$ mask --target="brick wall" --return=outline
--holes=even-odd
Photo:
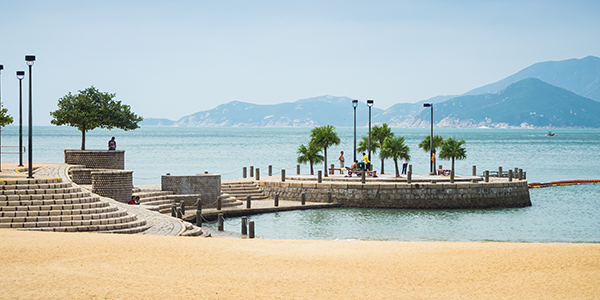
[[[91,172],[92,180],[92,192],[102,196],[110,198],[120,202],[127,203],[131,200],[133,184],[132,183],[132,175],[133,171],[123,170],[110,170],[108,171],[97,171]]]
[[[112,151],[104,150],[64,150],[65,163],[75,165],[83,165],[87,168],[96,169],[110,169],[125,170],[125,151],[119,150]]]

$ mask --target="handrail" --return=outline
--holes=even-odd
[[[26,147],[24,146],[22,146],[22,152],[2,152],[1,149],[4,148],[19,148],[19,146],[0,146],[0,154],[22,154],[26,153]]]

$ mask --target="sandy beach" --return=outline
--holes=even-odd
[[[391,242],[369,241],[315,241],[173,237],[84,233],[55,233],[0,230],[1,299],[308,299],[465,299],[598,299],[600,294],[600,244],[479,243],[469,242]]]

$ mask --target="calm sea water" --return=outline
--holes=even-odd
[[[257,234],[266,238],[331,239],[418,240],[559,242],[600,242],[600,185],[581,185],[530,190],[533,206],[528,208],[475,210],[394,210],[372,209],[337,209],[279,213],[249,217],[256,222]],[[296,147],[309,141],[310,128],[155,128],[147,127],[133,131],[96,130],[87,133],[86,149],[106,149],[110,136],[115,136],[120,150],[126,150],[126,169],[133,170],[134,184],[139,185],[160,183],[160,176],[166,174],[185,175],[207,172],[221,174],[223,180],[241,178],[243,166],[260,167],[264,176],[269,164],[277,175],[282,168],[290,174],[296,170]],[[496,170],[500,165],[506,170],[518,167],[526,170],[528,182],[576,179],[600,179],[600,129],[557,129],[555,137],[547,137],[542,129],[436,129],[434,133],[447,137],[453,136],[466,140],[467,159],[456,162],[457,174],[470,174],[474,164],[480,173],[484,170]],[[82,135],[73,127],[34,127],[34,161],[47,162],[64,162],[63,149],[80,149]],[[428,173],[428,154],[417,148],[417,144],[430,132],[428,128],[395,129],[393,133],[405,136],[415,173]],[[345,151],[347,161],[352,160],[353,128],[337,128],[342,143],[329,149],[328,163],[337,163],[338,151]],[[2,146],[18,145],[18,126],[8,126],[2,130]],[[239,218],[226,221],[226,230],[239,231]],[[2,154],[2,161],[19,161],[16,154]],[[386,173],[392,173],[394,166],[392,160],[384,162]],[[368,134],[367,128],[358,128],[357,139]],[[380,170],[380,161],[373,155],[375,169]],[[308,166],[303,164],[301,172],[308,173]],[[440,161],[439,164],[450,165],[450,161]],[[323,164],[314,167],[322,170]]]

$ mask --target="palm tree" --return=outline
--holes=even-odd
[[[381,126],[375,125],[372,129],[372,139],[376,140],[379,144],[379,145],[383,145],[386,139],[389,138],[393,138],[394,134],[385,122]],[[385,159],[381,157],[381,153],[380,155],[381,163],[381,174],[384,174],[384,161]]]
[[[466,149],[462,146],[466,143],[462,138],[460,141],[455,138],[449,138],[444,140],[441,146],[441,150],[439,154],[440,159],[452,159],[452,167],[451,169],[454,174],[455,168],[455,159],[461,160],[466,158]]]
[[[357,152],[361,153],[362,152],[367,152],[368,150],[369,141],[368,140],[368,136],[363,136],[361,141],[359,141],[357,149]],[[380,147],[380,144],[375,140],[371,140],[371,151],[376,154]],[[359,156],[362,157],[362,155]]]
[[[311,130],[311,139],[310,143],[318,148],[324,148],[324,176],[326,177],[328,176],[327,167],[327,148],[334,145],[338,145],[340,143],[340,139],[335,131],[335,127],[331,125],[327,125],[323,126],[317,127]]]
[[[321,149],[309,143],[308,147],[304,145],[300,145],[297,151],[298,156],[297,161],[299,164],[306,163],[310,163],[310,174],[314,176],[313,165],[314,163],[318,163],[322,162],[324,157],[320,155]]]
[[[430,152],[431,148],[430,145],[431,147],[430,135],[426,135],[423,139],[418,146],[418,147],[422,149],[426,152]],[[444,140],[442,136],[438,135],[434,135],[433,140],[433,151],[436,152],[436,149],[440,148]],[[434,168],[433,167],[435,173],[436,165],[436,161],[434,156],[433,164]],[[430,159],[431,161],[431,156]]]
[[[387,138],[384,142],[383,146],[379,155],[383,158],[391,158],[394,160],[396,173],[396,177],[400,177],[400,173],[398,165],[398,159],[403,158],[410,160],[410,154],[409,156],[410,148],[405,144],[405,140],[404,136],[395,137]]]

